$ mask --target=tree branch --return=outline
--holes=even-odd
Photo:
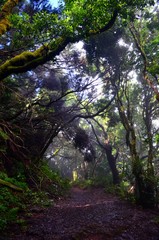
[[[151,88],[156,95],[156,100],[159,101],[159,92],[157,88],[149,77],[147,73],[147,68],[149,64],[148,61],[147,57],[143,48],[141,44],[141,43],[136,35],[136,30],[134,25],[131,21],[129,28],[134,40],[136,46],[142,57],[144,66],[143,69],[143,77],[144,79]]]
[[[54,60],[52,59],[59,54],[69,43],[73,43],[78,41],[85,37],[87,37],[104,32],[112,27],[117,17],[117,11],[114,11],[113,15],[109,22],[102,28],[95,32],[91,32],[91,30],[89,30],[86,34],[84,33],[80,35],[76,36],[76,34],[75,33],[73,37],[67,36],[59,36],[55,41],[55,39],[51,42],[42,46],[38,49],[33,52],[27,51],[24,52],[10,59],[0,66],[0,79],[1,81],[8,76],[12,74],[16,74],[28,71],[33,69],[40,65],[41,65],[45,63],[50,60]]]
[[[22,188],[18,187],[15,185],[9,182],[5,181],[1,179],[0,180],[0,185],[3,185],[8,187],[14,190],[23,192],[24,190]]]
[[[109,103],[104,106],[104,107],[100,109],[95,113],[91,114],[90,112],[90,114],[88,113],[84,115],[85,114],[78,114],[72,117],[67,123],[68,124],[73,121],[77,118],[81,118],[85,119],[94,118],[94,117],[99,115],[101,113],[105,111],[111,104],[114,100],[116,96],[116,93],[109,102]]]

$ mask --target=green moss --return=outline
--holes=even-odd
[[[4,34],[9,28],[10,27],[10,23],[8,19],[8,17],[11,13],[13,9],[18,3],[20,1],[16,0],[12,1],[13,0],[8,0],[3,6],[1,12],[1,18],[2,18],[0,22],[0,36]]]
[[[6,61],[7,62],[3,64],[0,69],[1,72],[6,71],[6,68],[9,68],[9,70],[14,69],[14,67],[18,67],[23,66],[26,64],[30,64],[28,63],[34,61],[38,60],[39,57],[41,61],[42,57],[43,59],[44,50],[46,53],[46,46],[43,46],[36,50],[37,51],[31,52],[27,51],[20,54],[16,56],[10,60]]]
[[[46,62],[47,58],[49,58],[50,54],[51,54],[57,51],[61,44],[62,45],[64,42],[64,38],[60,37],[62,38],[60,38],[48,45],[49,44],[46,44],[42,46],[38,49],[33,52],[26,51],[5,62],[5,63],[1,65],[0,70],[0,78],[1,80],[8,76],[9,74],[13,73],[17,73],[21,72],[26,71],[35,67],[42,63]]]
[[[10,24],[8,20],[9,19],[4,18],[4,19],[0,21],[0,35],[4,34],[10,26]]]
[[[31,61],[35,58],[34,53],[26,51],[27,52],[24,52],[21,54],[17,56],[16,56],[9,61],[7,62],[9,63],[5,62],[9,65],[12,66],[21,66],[25,65],[28,61]]]
[[[21,1],[17,0],[13,0],[15,1],[11,0],[9,0],[3,5],[2,9],[2,13],[6,15],[12,14],[11,13],[12,9]]]

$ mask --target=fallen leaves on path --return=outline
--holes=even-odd
[[[13,237],[6,239],[19,240],[123,240],[159,240],[159,224],[154,220],[159,216],[159,212],[149,210],[145,210],[120,199],[118,197],[106,194],[103,189],[97,188],[87,189],[83,190],[78,188],[72,188],[70,197],[68,199],[59,201],[55,206],[49,208],[44,211],[34,212],[32,216],[28,220],[28,224],[27,228],[24,232],[14,233]]]

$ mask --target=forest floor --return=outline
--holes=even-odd
[[[77,187],[73,187],[70,196],[66,199],[60,200],[53,206],[46,209],[33,208],[31,211],[30,217],[28,216],[26,220],[28,225],[25,228],[20,230],[19,228],[14,226],[10,237],[0,237],[0,239],[7,240],[123,240],[159,240],[159,211],[151,210],[144,210],[117,197],[105,193],[103,189],[99,188],[81,189]]]

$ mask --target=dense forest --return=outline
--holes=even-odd
[[[108,191],[119,195],[144,208],[158,209],[159,200],[159,55],[159,8],[158,1],[148,0],[123,1],[103,0],[63,0],[55,7],[47,0],[1,0],[0,5],[0,231],[14,222],[23,224],[18,214],[22,211],[27,211],[27,207],[31,205],[50,205],[49,199],[58,199],[69,191],[73,183],[85,187],[89,185],[103,187]]]

